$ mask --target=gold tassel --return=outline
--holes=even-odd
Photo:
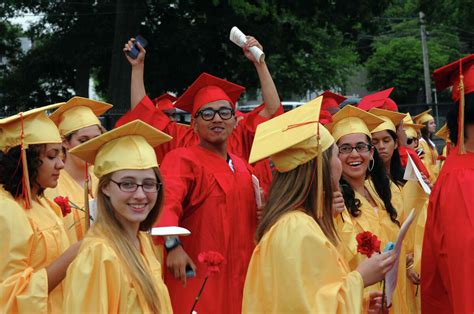
[[[320,139],[319,130],[319,124],[318,122],[317,145],[317,178],[317,219],[321,219],[323,216],[323,181],[322,160],[323,159]]]
[[[32,203],[31,194],[30,183],[28,169],[26,151],[22,143],[21,148],[22,169],[23,171],[23,180],[22,185],[24,201],[25,205],[25,209],[31,209],[32,205],[30,204]]]
[[[85,221],[85,232],[89,231],[90,225],[90,217],[89,198],[89,179],[88,164],[86,161],[86,179],[84,185],[84,201]]]
[[[460,74],[459,89],[460,93],[459,106],[459,125],[458,130],[459,134],[458,135],[458,139],[460,150],[459,149],[460,154],[465,154],[466,152],[464,142],[464,112],[465,107],[464,86],[463,79],[464,77],[462,71],[462,62],[460,62]]]

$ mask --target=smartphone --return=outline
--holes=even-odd
[[[186,266],[186,276],[187,278],[191,278],[196,276],[196,273],[195,272],[189,264],[187,265]]]
[[[127,53],[132,59],[136,59],[137,58],[140,51],[138,47],[137,42],[140,43],[143,48],[145,48],[147,45],[147,40],[141,36],[140,35],[136,35],[134,43],[130,51],[127,52]]]

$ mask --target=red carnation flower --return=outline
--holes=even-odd
[[[55,198],[54,197],[54,201],[61,209],[61,210],[63,217],[64,217],[70,213],[71,213],[71,208],[68,197],[65,197],[59,196]]]
[[[380,246],[381,242],[377,237],[377,236],[367,231],[365,231],[358,234],[357,233],[356,239],[358,244],[357,248],[357,252],[358,252],[370,258],[374,252],[380,252]]]
[[[200,262],[206,264],[209,273],[216,273],[220,271],[219,267],[222,263],[224,261],[224,257],[218,252],[212,251],[208,251],[206,252],[201,252],[198,256],[199,263]]]

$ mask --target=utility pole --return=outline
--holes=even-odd
[[[425,17],[424,13],[420,11],[419,13],[420,25],[421,40],[423,60],[424,77],[425,87],[425,98],[427,104],[431,104],[432,102],[430,77],[429,64],[428,50],[425,23],[424,17]]]

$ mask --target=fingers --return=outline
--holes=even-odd
[[[255,46],[263,50],[263,47],[261,45],[254,37],[250,36],[246,36],[247,40],[247,41],[244,46],[244,48],[249,49],[251,47]]]

